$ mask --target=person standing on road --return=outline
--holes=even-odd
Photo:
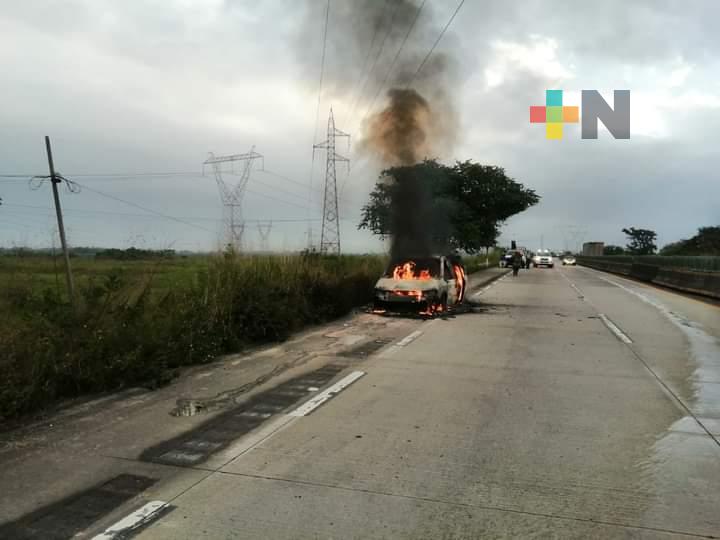
[[[523,256],[519,251],[515,251],[512,260],[513,276],[517,276],[520,268],[524,265],[523,262]]]

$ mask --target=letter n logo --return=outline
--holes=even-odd
[[[630,139],[630,90],[614,90],[614,109],[610,107],[597,90],[582,90],[582,106],[581,133],[582,139],[598,139],[598,119],[602,122],[615,139]]]

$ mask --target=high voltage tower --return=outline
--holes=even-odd
[[[260,237],[260,251],[266,252],[270,250],[269,245],[269,237],[273,224],[271,220],[266,222],[258,222],[257,227]]]
[[[261,154],[255,152],[253,147],[249,153],[221,156],[216,156],[211,152],[203,165],[211,165],[213,169],[223,205],[223,217],[225,238],[227,245],[238,250],[244,249],[242,243],[245,225],[242,215],[242,203],[252,167],[253,161],[264,158]],[[233,186],[223,179],[223,173],[238,175],[239,173],[240,178],[237,184]],[[223,164],[230,164],[230,170],[223,171]],[[236,172],[236,164],[239,164],[240,172]]]
[[[336,172],[336,161],[349,163],[349,159],[335,153],[335,137],[348,137],[348,147],[349,145],[349,134],[342,132],[335,127],[333,112],[331,107],[328,121],[327,134],[327,139],[322,143],[314,145],[313,149],[326,149],[326,171],[323,206],[323,213],[320,248],[320,253],[333,254],[340,254],[340,236],[338,202]]]

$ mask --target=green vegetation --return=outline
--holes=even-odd
[[[632,227],[628,228],[623,228],[622,231],[628,237],[629,243],[626,247],[626,252],[632,255],[653,255],[657,250],[657,246],[655,243],[657,236],[656,232],[648,229],[643,229]]]
[[[485,248],[494,246],[499,235],[501,225],[510,217],[521,212],[538,203],[540,198],[533,190],[507,176],[503,168],[478,164],[471,161],[458,162],[452,166],[443,165],[435,160],[428,160],[415,165],[394,167],[383,171],[380,178],[370,196],[370,202],[363,207],[359,228],[367,229],[379,236],[388,236],[398,224],[393,222],[393,208],[403,207],[402,221],[408,221],[407,212],[420,212],[419,223],[436,244],[473,254]],[[411,193],[422,206],[411,208],[402,198]]]
[[[661,255],[676,256],[693,256],[697,255],[708,256],[720,256],[720,226],[702,227],[698,229],[698,233],[691,238],[668,244],[663,247],[661,251]]]
[[[0,257],[0,344],[0,421],[44,407],[60,399],[139,384],[151,387],[165,383],[180,366],[209,362],[220,354],[238,351],[252,344],[282,340],[302,327],[338,317],[371,299],[372,286],[386,263],[382,256],[345,256],[333,259],[316,255],[244,257],[230,254],[214,256],[132,261],[73,259],[77,291],[77,310],[69,308],[63,285],[62,262],[48,257]]]
[[[606,245],[603,249],[603,255],[609,256],[620,255],[625,255],[625,250],[623,247],[614,245]]]
[[[485,269],[489,267],[494,267],[498,265],[503,250],[496,249],[489,251],[488,255],[481,254],[463,257],[463,263],[466,273],[469,274]]]

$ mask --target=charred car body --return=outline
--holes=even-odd
[[[459,257],[453,255],[442,256],[408,257],[391,261],[386,272],[376,283],[374,306],[376,312],[390,311],[395,312],[403,311],[430,314],[446,311],[449,306],[460,304],[464,296],[466,285],[466,275]]]

